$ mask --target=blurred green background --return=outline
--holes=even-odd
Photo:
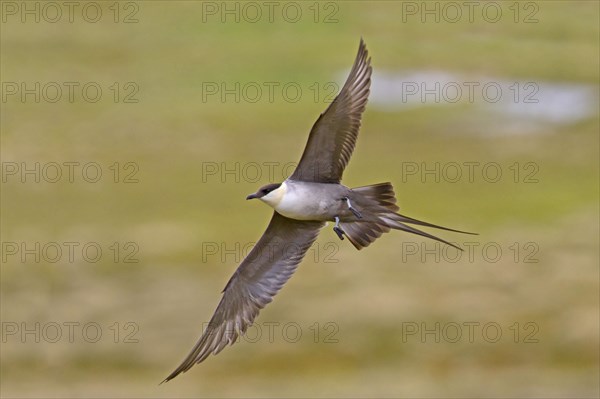
[[[93,5],[76,1],[72,22],[63,3],[1,2],[2,139],[1,396],[15,397],[599,397],[598,149],[599,4],[595,1],[497,2],[501,15],[479,1],[471,17],[463,6],[460,19],[444,2],[392,2],[388,1],[235,3],[180,1],[99,2],[101,16]],[[239,343],[165,385],[157,384],[181,362],[209,319],[246,246],[260,237],[272,212],[263,204],[246,202],[245,195],[284,175],[284,165],[298,160],[313,122],[327,105],[328,82],[343,83],[362,35],[373,58],[373,90],[354,155],[343,180],[348,187],[392,181],[403,213],[435,223],[481,233],[476,238],[444,232],[443,237],[474,248],[455,262],[456,252],[407,234],[392,232],[359,253],[327,227],[293,278],[257,319],[262,335]],[[476,95],[475,101],[398,101],[398,81],[440,83],[439,75],[455,82],[504,82],[503,100],[495,103]],[[498,165],[503,175],[494,183],[477,168],[472,179],[449,176],[421,175],[423,169],[469,162]],[[94,103],[82,95],[83,85],[102,88],[102,97]],[[283,94],[284,85],[303,89],[296,102]],[[239,95],[206,92],[223,83]],[[21,92],[23,82],[35,93],[38,81],[40,100]],[[64,82],[78,83],[71,102]],[[72,182],[68,180],[66,162],[76,162]],[[534,109],[523,97],[536,87]],[[274,97],[269,99],[264,82],[275,82]],[[62,177],[53,183],[54,163],[61,165]],[[97,183],[85,181],[99,168],[103,174]],[[522,90],[515,102],[505,83]],[[251,90],[255,83],[266,90],[257,98]],[[56,84],[63,88],[62,97],[54,103]],[[270,340],[266,332],[271,321],[274,333]],[[94,262],[98,246],[103,254]],[[416,165],[418,174],[406,173]]]

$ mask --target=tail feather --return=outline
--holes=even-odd
[[[362,207],[373,208],[380,208],[382,207],[388,210],[395,212],[399,210],[399,208],[396,204],[396,199],[392,184],[388,182],[354,188],[352,190],[360,195]]]
[[[358,194],[353,200],[357,205],[364,218],[355,221],[339,223],[351,243],[359,250],[368,246],[383,234],[388,232],[392,229],[404,231],[438,241],[461,250],[458,246],[438,237],[407,225],[406,223],[466,234],[477,234],[464,231],[448,228],[405,216],[397,213],[399,209],[397,205],[394,190],[390,182],[355,188],[351,190]]]
[[[390,227],[384,224],[380,224],[373,222],[355,222],[353,223],[340,223],[341,228],[345,233],[351,243],[359,250],[369,245],[383,234],[390,231]]]
[[[387,217],[382,217],[382,220],[392,228],[398,230],[406,231],[407,232],[418,235],[438,241],[444,243],[457,249],[463,252],[463,249],[454,244],[447,241],[443,239],[420,230],[402,223],[398,222]],[[442,228],[445,230],[449,230],[451,229]]]
[[[397,213],[394,215],[394,219],[400,222],[414,224],[427,227],[430,227],[443,230],[455,232],[465,234],[474,235],[478,235],[475,233],[454,229],[441,226],[433,224],[416,219]]]

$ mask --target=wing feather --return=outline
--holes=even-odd
[[[370,90],[371,76],[372,70],[365,43],[361,38],[358,52],[354,64],[346,81],[339,94],[324,112],[320,116],[312,127],[306,147],[299,163],[290,179],[305,181],[327,183],[340,183],[343,172],[349,161],[355,146],[361,122],[361,116],[365,109]]]
[[[230,279],[225,288],[220,302],[207,327],[192,350],[178,368],[162,382],[169,381],[179,374],[188,370],[195,364],[202,362],[211,354],[217,354],[227,346],[233,344],[252,324],[261,309],[268,304],[292,275],[307,251],[316,239],[325,222],[300,221],[287,218],[275,212],[264,234],[238,268]]]

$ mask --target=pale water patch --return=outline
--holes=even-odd
[[[454,107],[473,112],[472,119],[468,124],[478,132],[488,134],[517,134],[540,133],[552,130],[557,127],[576,123],[598,115],[598,86],[578,83],[540,81],[535,79],[521,80],[482,76],[465,75],[445,71],[425,70],[408,70],[396,72],[382,71],[374,71],[369,106],[380,111],[395,112],[424,107]]]

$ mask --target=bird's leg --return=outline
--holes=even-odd
[[[334,231],[338,236],[340,240],[344,240],[343,234],[344,236],[345,232],[339,227],[339,217],[337,216],[335,216],[335,225],[333,229]]]
[[[351,204],[350,199],[347,197],[343,197],[342,200],[346,201],[349,209],[358,219],[361,219],[362,217],[361,213],[354,208]]]

